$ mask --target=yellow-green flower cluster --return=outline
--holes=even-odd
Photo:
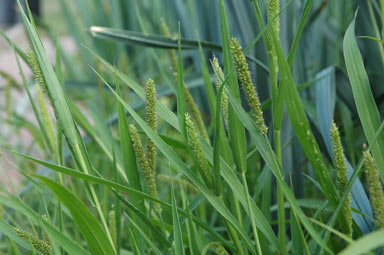
[[[18,228],[14,228],[14,229],[18,236],[28,242],[30,242],[34,249],[38,250],[39,251],[44,255],[50,255],[52,251],[52,247],[46,242],[27,232],[19,229]]]
[[[218,90],[224,80],[224,76],[225,77],[222,69],[220,65],[219,64],[218,60],[215,55],[212,62],[212,65],[215,71],[216,85],[216,87]],[[221,105],[226,125],[228,125],[228,96],[226,92],[224,90],[222,93],[221,101]]]
[[[146,158],[143,146],[136,128],[132,123],[129,127],[134,150],[138,162],[143,172],[146,181],[147,187],[149,192],[153,197],[158,199],[158,195],[155,178],[155,174],[150,167]],[[158,209],[160,213],[160,205]]]
[[[29,48],[27,51],[28,61],[33,73],[35,81],[41,86],[37,86],[37,99],[43,122],[47,132],[51,148],[54,153],[56,147],[56,143],[54,127],[53,123],[48,111],[48,107],[44,98],[43,92],[51,99],[48,91],[47,86],[43,77],[42,72],[35,55]]]
[[[272,24],[272,27],[278,39],[279,35],[280,29],[279,17],[277,16],[279,12],[279,0],[269,0],[268,3],[268,15],[267,13],[268,18],[268,22]],[[269,40],[271,45],[271,49],[273,57],[273,64],[275,67],[276,71],[278,70],[277,55],[273,41],[273,38],[270,32],[269,34]]]
[[[39,83],[42,88],[44,92],[49,94],[47,88],[40,66],[36,58],[36,56],[34,52],[29,49],[27,49],[27,55],[29,64],[32,70],[33,76],[34,74],[34,79]]]
[[[202,149],[195,130],[194,125],[189,114],[187,112],[185,115],[185,121],[187,130],[188,138],[189,143],[195,155],[199,166],[206,178],[210,185],[211,184],[213,183],[213,176],[211,170],[211,168],[207,160],[204,156]]]
[[[156,103],[156,92],[154,83],[152,79],[149,79],[146,84],[145,88],[146,100],[146,119],[148,124],[151,128],[152,130],[157,131],[157,124]],[[156,162],[156,147],[152,140],[148,138],[147,143],[147,155],[149,167],[151,168],[152,172],[155,172]]]
[[[331,136],[332,144],[333,155],[335,167],[337,182],[337,187],[341,195],[344,193],[348,184],[347,168],[346,165],[345,158],[342,146],[338,129],[335,123],[332,121],[330,132]],[[351,237],[352,235],[352,219],[350,203],[350,194],[348,194],[346,198],[342,207],[342,213],[347,221],[348,227],[348,233],[344,233]]]
[[[256,121],[261,132],[265,135],[267,134],[268,130],[263,117],[263,113],[261,109],[261,104],[252,81],[251,74],[249,70],[249,67],[247,63],[241,47],[238,41],[234,37],[231,40],[231,46],[232,52],[235,62],[238,75],[243,91],[252,110],[255,115]]]
[[[276,34],[277,35],[278,35],[280,31],[279,26],[279,17],[277,16],[279,13],[279,0],[269,0],[268,3],[268,21],[273,23],[272,24],[273,28]]]
[[[384,228],[384,196],[383,189],[381,184],[375,162],[372,156],[368,151],[363,151],[364,159],[364,168],[368,184],[368,188],[370,196],[370,201],[374,214],[374,216],[380,228]]]

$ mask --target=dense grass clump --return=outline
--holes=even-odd
[[[24,141],[12,143],[0,132],[1,171],[8,177],[10,188],[2,187],[0,193],[0,250],[2,254],[178,254],[381,254],[384,243],[384,194],[382,185],[384,170],[383,91],[380,87],[384,65],[383,49],[384,1],[280,1],[188,0],[130,1],[98,0],[58,1],[72,37],[78,47],[74,57],[64,51],[55,26],[43,18],[37,19],[17,1],[18,8],[30,42],[30,49],[23,49],[1,32],[15,53],[21,79],[0,71],[5,81],[5,103],[1,111],[1,124],[10,128],[7,136],[17,137],[23,129],[33,138],[30,144]],[[11,94],[14,88],[25,91],[35,119],[31,120],[16,110]],[[40,36],[49,37],[56,44],[56,57],[53,65]],[[20,174],[20,185],[14,185],[15,179],[9,175],[15,168]],[[26,77],[21,60],[31,69],[34,77]]]

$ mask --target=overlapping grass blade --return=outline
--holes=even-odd
[[[356,105],[361,123],[366,137],[369,143],[371,144],[376,131],[380,125],[380,115],[370,88],[369,79],[364,67],[363,60],[358,47],[355,36],[355,18],[349,26],[345,35],[343,44],[344,48],[344,55],[347,72],[349,77]],[[372,153],[382,177],[384,176],[384,134],[380,134],[376,143],[372,148]]]
[[[225,10],[224,1],[220,0],[220,9],[221,31],[222,41],[223,45],[224,65],[224,73],[228,80],[227,84],[229,88],[229,93],[232,93],[236,98],[240,98],[239,87],[236,72],[231,73],[234,68],[234,63],[232,58],[229,28]],[[244,127],[231,107],[229,107],[229,135],[233,153],[238,172],[246,172],[246,147],[245,132]],[[231,76],[229,77],[230,72]]]
[[[296,214],[299,219],[308,232],[317,243],[324,249],[329,252],[331,252],[327,245],[322,239],[319,234],[308,220],[306,216],[300,207],[293,193],[284,180],[282,175],[281,166],[266,137],[262,135],[255,123],[245,111],[242,107],[238,99],[235,98],[232,94],[228,93],[229,98],[232,105],[237,114],[242,122],[255,140],[258,145],[258,150],[268,166],[271,170],[275,176],[282,188],[285,196],[287,200],[290,204],[292,209]]]
[[[62,203],[64,205],[68,208],[74,221],[78,227],[89,246],[92,251],[97,254],[103,254],[107,255],[116,254],[116,252],[114,248],[111,244],[106,234],[96,218],[92,214],[81,200],[73,193],[63,186],[45,177],[39,176],[35,176],[38,178],[48,187],[51,189]]]
[[[39,215],[26,205],[17,198],[8,196],[0,195],[0,203],[15,210],[15,211],[19,212],[27,217],[31,221],[44,227],[45,231],[47,232],[51,239],[51,241],[56,243],[62,247],[66,251],[70,254],[79,254],[90,255],[90,252],[89,252],[83,248],[72,239],[67,236],[54,226],[42,219],[40,214]]]
[[[373,251],[378,248],[384,246],[384,230],[379,230],[368,234],[354,242],[345,249],[338,254],[341,255],[358,255],[367,254],[371,251]]]

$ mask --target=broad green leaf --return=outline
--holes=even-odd
[[[232,57],[232,52],[230,46],[230,37],[227,18],[225,10],[224,1],[220,0],[220,9],[221,31],[221,36],[223,44],[224,66],[224,73],[227,78],[228,75],[228,80],[227,84],[229,89],[229,93],[233,94],[238,100],[240,97],[239,87],[236,72],[233,72],[229,78],[229,75],[234,68],[234,63]],[[245,132],[244,127],[238,118],[231,106],[229,106],[229,135],[231,143],[237,169],[240,172],[246,171],[246,147]]]
[[[339,253],[339,255],[359,255],[366,254],[380,247],[384,247],[384,230],[379,230],[374,232],[373,232],[364,236],[353,243]]]
[[[52,190],[65,207],[66,206],[70,212],[73,219],[78,228],[87,242],[90,248],[94,253],[99,254],[103,254],[107,255],[116,254],[116,252],[114,248],[109,240],[107,235],[104,231],[99,222],[92,214],[83,202],[73,193],[63,186],[53,181],[48,178],[40,176],[35,176],[38,178],[48,187]]]
[[[358,47],[355,36],[355,18],[349,26],[345,35],[343,45],[345,62],[347,71],[350,81],[355,101],[359,116],[364,132],[369,144],[371,144],[376,132],[380,125],[380,115],[370,88],[369,79],[364,67],[363,60]],[[382,177],[384,176],[384,134],[380,134],[375,144],[372,148],[372,153]]]

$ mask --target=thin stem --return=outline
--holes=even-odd
[[[237,254],[244,255],[244,252],[242,247],[241,244],[240,240],[236,231],[233,226],[232,226],[230,222],[229,222],[225,219],[223,219],[232,239],[233,242],[237,250]],[[223,197],[222,196],[218,196],[218,199],[224,203]]]
[[[256,243],[257,253],[261,255],[262,253],[261,247],[259,239],[255,221],[254,219],[254,215],[251,204],[248,187],[246,178],[245,173],[245,171],[243,171],[241,175],[244,189],[244,194],[246,197],[247,198],[246,201],[248,209],[252,227],[254,235],[254,238]]]

